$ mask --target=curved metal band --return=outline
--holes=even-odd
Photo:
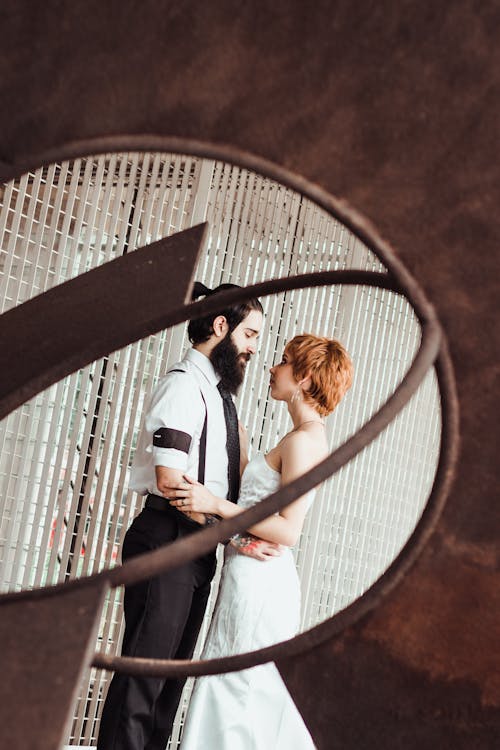
[[[285,506],[335,473],[365,447],[387,426],[413,395],[438,354],[441,338],[439,325],[434,321],[425,326],[422,333],[422,343],[408,371],[400,384],[381,409],[350,439],[317,466],[293,482],[233,519],[228,520],[167,547],[129,561],[120,569],[114,569],[109,575],[110,585],[129,584],[183,563],[213,548],[215,541],[220,541],[235,533],[242,531]],[[221,671],[240,669],[267,661],[275,654],[275,646],[260,651],[204,662],[186,662],[143,660],[134,666],[135,659],[124,657],[110,657],[104,654],[95,654],[93,666],[128,672],[160,676],[212,674]]]
[[[128,585],[177,566],[214,548],[221,541],[270,515],[320,483],[337,471],[375,438],[390,422],[411,397],[435,359],[439,348],[440,328],[430,306],[423,312],[421,345],[409,369],[399,385],[383,407],[351,438],[320,464],[307,473],[257,505],[232,519],[226,520],[179,541],[131,560],[124,565],[105,570],[93,575],[41,589],[45,594],[56,593],[62,588],[91,584],[98,579],[106,579],[111,586]],[[271,280],[247,287],[230,290],[174,310],[164,316],[170,326],[189,317],[197,317],[219,309],[225,305],[257,296],[264,296],[283,291],[324,285],[330,283],[373,286],[401,293],[393,279],[388,274],[362,271],[326,271],[294,277]],[[113,275],[111,268],[117,260],[97,269],[103,275],[107,271],[111,290]],[[35,596],[36,590],[2,595],[2,601],[12,597]],[[89,352],[85,350],[80,366],[86,365]],[[76,284],[79,278],[61,285],[65,287]],[[81,296],[82,311],[88,307]]]
[[[240,670],[273,660],[292,658],[317,646],[359,620],[364,615],[375,607],[378,603],[398,582],[416,558],[432,531],[430,521],[441,512],[452,478],[458,455],[456,436],[458,429],[457,395],[447,343],[443,338],[436,368],[439,383],[448,397],[442,400],[443,418],[443,429],[438,466],[430,495],[417,528],[397,557],[381,577],[359,598],[350,605],[322,623],[288,641],[281,642],[260,650],[215,659],[190,661],[184,660],[163,660],[112,656],[102,653],[95,653],[92,666],[134,675],[168,677],[202,676]]]
[[[205,235],[207,225],[199,225],[114,260],[53,288],[0,315],[0,337],[3,345],[0,351],[0,420],[12,410],[62,378],[100,358],[141,338],[193,318],[215,312],[228,305],[258,296],[267,296],[275,293],[330,284],[369,285],[402,293],[396,281],[384,273],[357,271],[325,271],[287,278],[271,280],[225,292],[188,304],[184,304],[184,285],[179,283],[175,295],[166,296],[161,280],[169,267],[172,251],[182,242],[184,270],[176,257],[177,274],[192,274],[193,260]],[[78,324],[64,336],[44,337],[45,330],[55,326],[62,311]],[[141,292],[140,285],[149,289],[148,302],[137,313],[128,302]],[[102,327],[103,297],[106,301],[107,326]],[[24,331],[22,346],[16,346],[18,330]]]
[[[239,669],[276,658],[285,659],[320,643],[359,619],[364,613],[374,607],[401,578],[426,541],[444,504],[458,450],[457,407],[454,378],[445,340],[441,333],[433,309],[420,286],[370,223],[347,204],[300,176],[252,154],[230,147],[174,137],[140,135],[136,136],[113,136],[66,144],[49,153],[34,156],[28,164],[9,165],[11,179],[33,166],[92,153],[101,153],[120,150],[163,150],[223,160],[258,172],[303,194],[345,225],[383,261],[389,273],[375,274],[360,271],[326,272],[264,283],[226,294],[231,302],[287,290],[332,283],[373,285],[403,294],[411,304],[422,326],[421,346],[407,374],[384,406],[358,433],[311,472],[259,504],[264,510],[262,517],[290,502],[298,482],[306,478],[309,487],[323,480],[372,440],[411,397],[434,360],[441,340],[441,349],[437,365],[443,413],[443,429],[439,462],[432,491],[417,527],[401,552],[384,574],[360,598],[325,622],[289,641],[255,652],[203,662],[181,662],[135,659],[95,654],[94,666],[137,674],[154,674],[167,676],[209,674]],[[145,576],[132,566],[133,560],[123,567],[105,571],[90,577],[42,589],[3,595],[2,599],[56,595],[69,587],[85,586],[99,578],[111,586],[149,576],[151,567]],[[220,531],[228,534],[221,525],[196,534],[196,551],[171,547],[143,556],[154,562],[156,570],[172,567],[200,553],[200,541],[209,549],[217,543]],[[185,320],[189,316],[202,315],[219,307],[224,298],[219,294],[217,301],[207,299],[176,311],[163,311],[163,317],[149,333]],[[237,518],[244,524],[249,525],[248,511]],[[256,511],[253,523],[261,515]]]
[[[361,215],[344,200],[337,198],[304,177],[262,157],[247,151],[224,144],[218,144],[195,139],[145,133],[136,135],[124,135],[116,134],[68,142],[46,151],[26,156],[21,163],[1,164],[7,170],[1,173],[1,180],[11,180],[33,169],[59,161],[112,152],[146,151],[168,152],[224,161],[259,173],[305,196],[339,221],[381,259],[388,270],[395,277],[419,316],[419,309],[431,306],[420,286],[368,219]]]
[[[334,474],[376,438],[407,403],[416,390],[437,357],[441,338],[439,325],[435,323],[427,326],[423,331],[422,343],[407,373],[399,385],[380,410],[352,437],[314,468],[260,502],[238,515],[154,551],[130,560],[122,566],[97,574],[107,578],[111,586],[130,585],[184,563],[211,550],[216,544],[266,518],[292,502]]]

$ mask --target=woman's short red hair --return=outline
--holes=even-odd
[[[285,346],[285,351],[291,359],[293,373],[297,380],[310,376],[312,386],[303,394],[306,401],[312,404],[321,416],[326,416],[334,410],[352,384],[353,374],[353,367],[352,362],[347,352],[339,341],[325,337],[319,337],[312,334],[304,334],[293,337]]]

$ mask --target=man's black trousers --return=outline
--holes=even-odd
[[[125,628],[122,649],[122,655],[166,659],[191,659],[204,615],[216,564],[215,552],[211,553],[180,567],[125,589],[124,604]],[[102,714],[97,750],[164,750],[169,738],[185,680],[132,677],[116,673],[111,682]],[[122,561],[164,545],[192,532],[193,529],[166,512],[145,508],[134,521],[125,536],[122,552]]]

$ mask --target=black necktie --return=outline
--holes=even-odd
[[[238,423],[236,409],[232,398],[229,392],[219,383],[217,387],[221,395],[223,402],[224,416],[226,424],[227,438],[226,444],[228,459],[228,499],[235,503],[238,499],[240,479],[240,449]]]

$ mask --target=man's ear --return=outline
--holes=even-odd
[[[229,329],[229,325],[228,325],[226,317],[222,315],[218,315],[214,320],[212,326],[215,337],[216,336],[219,338],[223,338],[227,333]]]

